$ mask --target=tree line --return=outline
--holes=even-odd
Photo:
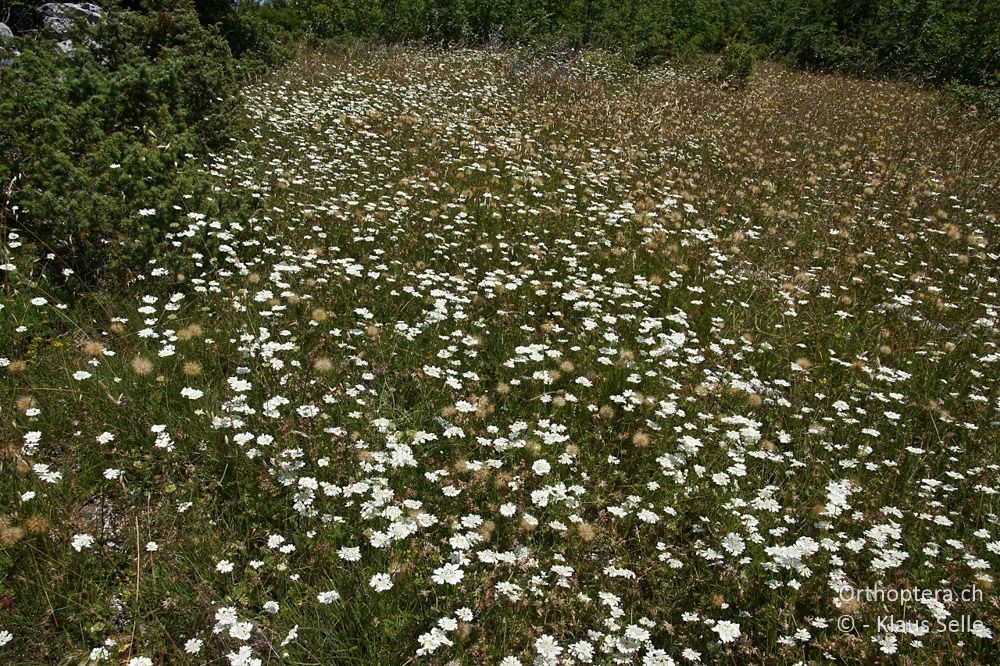
[[[479,44],[494,42],[536,41],[561,43],[569,47],[593,47],[617,50],[639,65],[706,51],[717,52],[733,41],[750,43],[759,54],[800,66],[861,75],[888,75],[914,77],[930,82],[1000,87],[1000,0],[430,0],[266,0],[260,11],[289,30],[306,32],[322,38],[353,37],[397,41],[428,40],[446,43]]]

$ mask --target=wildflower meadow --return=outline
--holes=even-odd
[[[852,79],[760,62],[746,87],[729,85],[700,63],[636,66],[607,52],[370,45],[300,50],[292,62],[244,83],[243,127],[187,165],[207,187],[118,200],[132,230],[161,223],[166,233],[150,260],[97,293],[71,300],[44,271],[73,288],[78,275],[48,263],[35,238],[5,226],[0,269],[0,663],[87,665],[376,665],[999,664],[1000,600],[994,585],[1000,550],[1000,136],[997,124],[942,95],[904,82]],[[128,161],[105,167],[129,178]]]

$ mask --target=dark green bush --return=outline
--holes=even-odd
[[[667,3],[657,0],[627,0],[620,2],[605,0],[568,0],[564,2],[539,2],[535,0],[291,0],[280,11],[295,15],[310,32],[321,38],[362,37],[396,41],[425,40],[442,43],[480,44],[501,41],[529,41],[560,44],[574,48],[589,46],[618,51],[635,64],[648,64],[696,44],[703,48],[717,47],[724,32],[724,14],[720,0],[690,0]]]
[[[279,24],[271,21],[259,10],[251,9],[231,13],[218,24],[219,30],[227,42],[236,60],[238,72],[241,78],[264,74],[291,57],[293,35]]]
[[[724,80],[737,87],[745,87],[753,73],[756,60],[754,50],[750,45],[739,42],[732,42],[726,46],[722,53],[720,63],[720,75]]]
[[[531,0],[271,0],[271,16],[284,16],[283,23],[302,27],[320,38],[360,37],[399,41],[424,39],[438,42],[487,43],[498,41],[529,41],[618,51],[636,65],[645,65],[667,57],[687,56],[697,52],[717,52],[729,38],[754,45],[770,55],[795,65],[861,75],[888,74],[922,78],[933,83],[989,86],[1000,69],[1000,0],[710,0],[566,0],[558,2]]]
[[[980,87],[957,84],[952,84],[945,87],[946,92],[962,104],[981,113],[985,116],[992,119],[1000,119],[1000,86],[992,87]]]
[[[38,256],[59,274],[71,270],[77,278],[89,281],[110,273],[120,277],[150,257],[161,231],[180,213],[173,208],[186,195],[196,195],[206,187],[184,167],[190,156],[230,141],[242,116],[234,61],[226,44],[218,34],[203,27],[192,10],[147,15],[116,11],[107,21],[75,36],[77,47],[62,55],[46,40],[18,40],[22,54],[0,72],[0,172],[3,184],[3,222],[38,249]],[[154,215],[139,215],[140,209],[156,209]]]
[[[386,28],[383,24],[382,4],[377,0],[296,0],[295,6],[302,14],[306,28],[319,38],[350,37],[380,37]],[[405,33],[397,35],[402,39],[406,39],[419,30],[422,36],[427,34],[427,26],[414,24],[405,26]]]
[[[251,11],[261,19],[276,27],[285,35],[293,39],[301,38],[305,30],[304,21],[300,12],[291,4],[290,0],[271,0],[265,4],[254,3],[248,7],[241,7],[241,12]]]

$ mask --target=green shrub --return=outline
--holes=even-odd
[[[1000,119],[1000,87],[979,87],[956,84],[951,84],[945,87],[946,92],[962,104],[975,109],[985,116],[992,119]]]
[[[305,27],[319,38],[348,37],[378,37],[383,26],[383,16],[381,3],[376,0],[296,0],[295,6],[305,18]],[[421,36],[427,33],[426,26],[421,26]],[[407,27],[414,32],[418,29]],[[400,37],[406,38],[407,34]]]
[[[724,80],[737,87],[745,87],[749,81],[754,69],[756,59],[752,47],[744,43],[738,42],[732,42],[726,46],[721,55],[720,68],[720,75]]]
[[[292,35],[281,26],[269,20],[257,10],[248,9],[230,13],[219,25],[220,32],[227,42],[236,60],[238,72],[241,78],[264,74],[290,58]]]
[[[557,3],[528,0],[267,0],[266,12],[275,19],[323,38],[359,37],[401,41],[425,39],[439,42],[492,43],[498,41],[524,41],[575,48],[589,47],[617,51],[639,67],[670,58],[720,51],[727,36],[737,35],[763,52],[798,66],[862,75],[887,74],[921,78],[936,84],[954,83],[985,87],[1000,68],[1000,0],[688,0],[667,3],[660,0],[565,0]],[[735,72],[746,71],[746,54],[740,55]],[[198,0],[210,7],[230,0]]]
[[[151,255],[162,230],[183,212],[172,207],[186,195],[196,195],[207,188],[185,169],[186,160],[207,148],[221,145],[231,139],[242,117],[234,61],[226,44],[217,33],[204,28],[191,10],[146,15],[120,11],[86,33],[74,35],[79,46],[66,54],[59,53],[48,40],[17,40],[22,54],[0,72],[0,164],[3,225],[19,232],[26,243],[34,244],[48,274],[67,274],[90,283],[105,274],[121,278]]]
[[[241,6],[240,10],[245,12],[249,9],[260,18],[275,26],[283,33],[292,38],[301,38],[304,32],[303,17],[290,0],[270,0],[264,4],[255,4],[249,8]]]

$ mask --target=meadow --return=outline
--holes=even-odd
[[[995,571],[1000,562],[1000,191],[999,126],[935,93],[899,83],[806,73],[764,63],[745,90],[722,84],[702,65],[635,67],[603,51],[556,55],[524,50],[361,47],[309,52],[244,90],[251,132],[201,161],[217,196],[255,202],[246,219],[216,218],[181,193],[170,206],[184,215],[142,273],[82,308],[16,273],[25,238],[4,229],[2,299],[30,298],[31,310],[4,308],[0,373],[0,664],[297,664],[454,664],[993,664],[1000,659]],[[168,214],[146,201],[132,201],[136,219]]]

